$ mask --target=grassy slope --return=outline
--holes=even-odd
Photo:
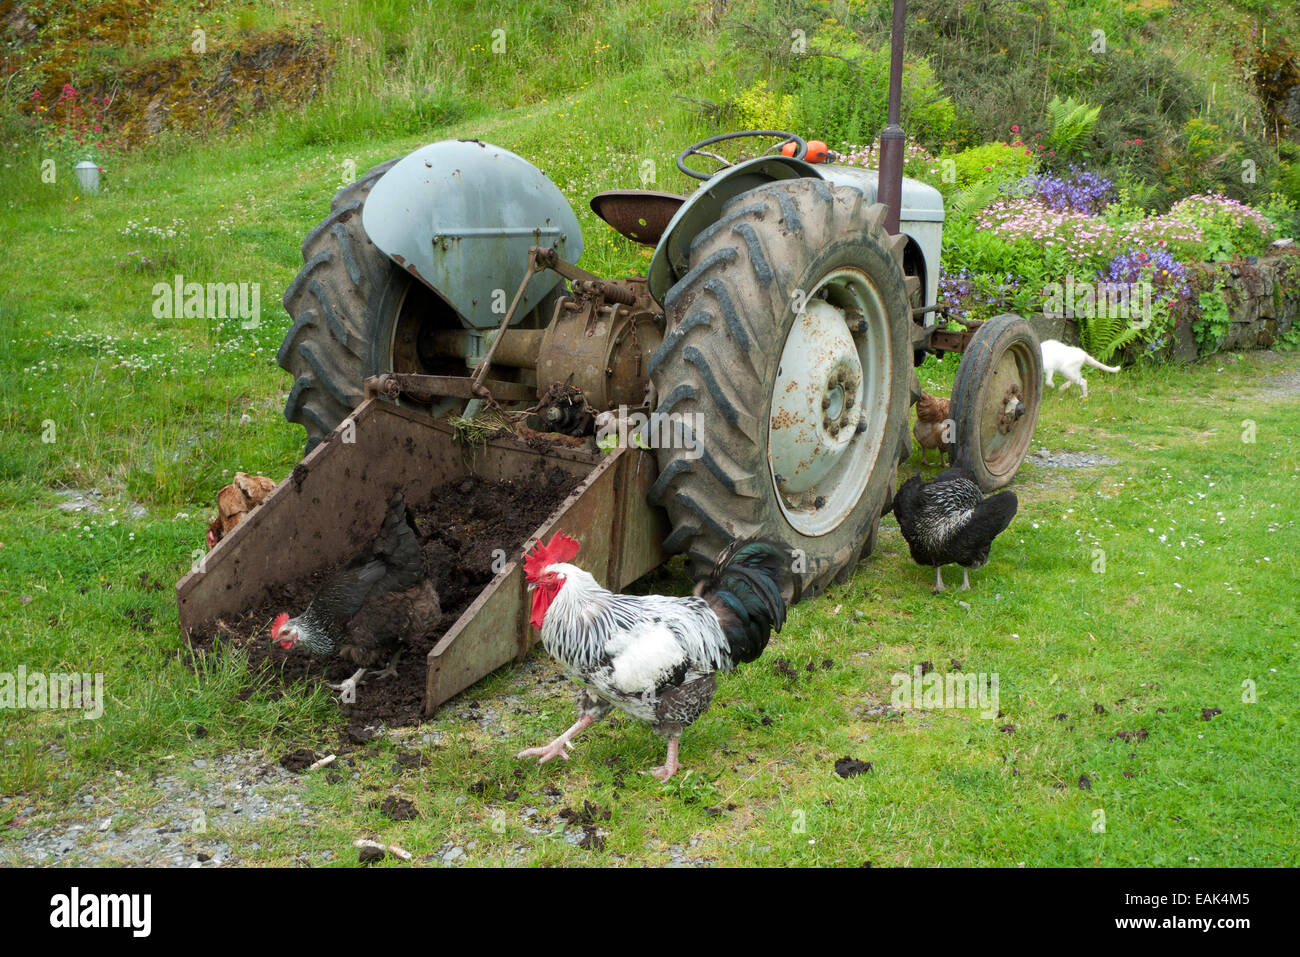
[[[682,759],[700,773],[666,789],[631,772],[660,758],[649,730],[623,721],[594,730],[573,763],[513,774],[513,750],[569,723],[569,689],[536,680],[550,665],[503,671],[472,692],[479,703],[502,711],[502,733],[484,730],[454,707],[427,729],[442,733],[434,766],[396,776],[385,759],[366,761],[359,779],[307,785],[316,831],[286,820],[231,836],[250,861],[330,848],[349,860],[351,837],[375,829],[418,853],[473,839],[475,861],[661,861],[667,847],[700,840],[690,854],[722,862],[1295,864],[1296,575],[1296,397],[1266,399],[1250,392],[1264,372],[1298,366],[1227,357],[1185,369],[1093,374],[1094,399],[1048,397],[1038,438],[1046,448],[1107,452],[1121,465],[1075,473],[1027,467],[1017,486],[1023,511],[968,594],[935,597],[894,533],[849,584],[799,608],[766,657],[723,683],[719,704],[686,738]],[[34,156],[7,157],[0,178],[5,255],[0,267],[0,668],[105,671],[110,702],[99,722],[0,711],[0,794],[0,822],[29,801],[56,821],[74,792],[115,768],[142,786],[134,799],[147,816],[149,773],[179,759],[253,745],[273,758],[294,745],[331,740],[332,706],[321,692],[237,701],[238,661],[197,676],[180,664],[171,585],[188,564],[216,488],[237,468],[283,476],[295,461],[302,435],[279,417],[288,382],[273,357],[288,322],[276,303],[299,264],[297,242],[322,215],[348,161],[359,170],[436,137],[478,135],[524,153],[554,176],[584,220],[587,268],[615,272],[643,269],[644,258],[586,213],[586,197],[599,188],[633,185],[645,158],[656,161],[660,188],[682,189],[669,159],[679,145],[710,132],[665,78],[677,67],[701,78],[691,95],[725,92],[726,75],[705,33],[679,50],[574,80],[564,95],[511,91],[524,105],[439,128],[386,130],[361,102],[332,123],[314,115],[277,117],[217,144],[172,145],[114,163],[106,195],[79,200],[67,182],[40,184]],[[1000,673],[1004,719],[990,722],[952,711],[888,717],[889,674],[929,659],[943,672],[954,657],[969,671]],[[178,272],[193,280],[262,282],[262,327],[152,318],[152,284]],[[606,851],[593,853],[523,830],[522,807],[547,804],[535,793],[554,781],[570,807],[588,798],[612,810]],[[369,784],[413,796],[423,818],[392,826],[367,809]],[[59,512],[55,489],[95,487],[106,493],[104,516]],[[776,658],[835,663],[795,682],[776,670]],[[872,773],[845,782],[830,768],[844,754],[875,762]],[[117,265],[135,250],[175,262],[153,274]],[[445,81],[468,89],[481,79],[461,63]],[[615,796],[609,760],[625,762],[626,787]],[[1093,541],[1107,550],[1106,573],[1091,573]],[[1258,681],[1259,703],[1241,704],[1242,679]],[[1127,746],[1112,734],[1146,727],[1146,742]],[[146,222],[176,225],[176,236],[141,235]],[[1090,832],[1095,808],[1107,811],[1107,833]],[[1245,418],[1258,423],[1256,444],[1239,439]],[[1224,715],[1204,723],[1201,707],[1222,707]],[[40,441],[45,420],[55,423],[55,442]],[[952,371],[928,370],[940,389]]]

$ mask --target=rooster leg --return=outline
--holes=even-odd
[[[937,594],[943,592],[945,588],[942,578],[941,567],[942,566],[936,565],[936,582],[932,590],[933,593]]]
[[[963,566],[963,582],[960,590],[969,590],[971,586],[970,585],[968,575],[968,569]]]
[[[402,654],[402,648],[399,647],[394,653],[387,666],[384,670],[374,673],[373,678],[388,678],[397,676],[397,666]]]
[[[669,740],[666,760],[664,765],[652,769],[648,772],[662,782],[667,782],[681,766],[678,759],[679,735]]]
[[[353,703],[356,698],[356,689],[362,678],[367,672],[367,668],[359,668],[351,677],[338,684],[328,686],[333,690],[340,692],[340,700],[344,703]]]
[[[570,741],[593,723],[594,717],[589,714],[583,714],[576,723],[558,737],[544,746],[527,749],[516,754],[517,759],[536,756],[540,758],[538,764],[543,764],[556,757],[567,761],[569,757],[567,751],[573,747]]]

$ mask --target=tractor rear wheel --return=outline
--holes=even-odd
[[[277,354],[277,363],[295,377],[283,412],[288,420],[305,426],[308,452],[362,400],[364,378],[379,371],[373,331],[378,305],[399,300],[411,279],[368,240],[361,225],[361,209],[372,186],[397,160],[379,164],[334,195],[329,216],[306,236],[301,246],[305,264],[283,295],[283,304],[293,321]]]
[[[329,216],[306,236],[301,247],[305,264],[284,293],[283,305],[293,321],[277,353],[277,363],[295,377],[283,413],[288,420],[303,425],[307,432],[306,452],[311,450],[362,401],[365,378],[391,371],[465,374],[464,363],[432,358],[427,346],[430,330],[461,327],[458,317],[438,296],[397,265],[370,241],[362,224],[362,210],[372,187],[397,159],[377,165],[334,195]],[[433,411],[437,414],[463,407],[463,400],[445,400]]]
[[[732,538],[760,535],[788,544],[801,558],[805,593],[816,594],[847,575],[873,544],[882,508],[891,501],[898,454],[906,438],[911,360],[909,302],[902,265],[903,237],[890,237],[883,228],[885,206],[867,204],[862,192],[813,178],[767,184],[731,199],[719,220],[692,242],[689,271],[664,297],[669,332],[648,367],[658,394],[659,473],[650,500],[666,508],[673,525],[665,550],[686,552],[697,567],[707,566]],[[686,439],[663,443],[665,435]]]

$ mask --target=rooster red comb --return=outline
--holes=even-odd
[[[271,633],[272,637],[276,636],[289,619],[288,612],[282,613],[275,618],[272,626]]]
[[[567,562],[577,555],[580,547],[577,541],[557,531],[548,544],[543,545],[540,539],[534,545],[532,551],[526,554],[524,562],[525,575],[528,581],[536,581],[540,576],[546,567],[553,564]]]

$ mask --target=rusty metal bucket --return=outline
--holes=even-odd
[[[626,447],[606,455],[559,447],[540,451],[509,435],[471,450],[454,443],[451,426],[418,410],[370,398],[298,464],[287,478],[176,585],[180,623],[187,641],[247,609],[264,604],[276,589],[350,559],[377,533],[391,494],[400,490],[409,502],[420,502],[440,485],[468,476],[490,481],[534,479],[539,467],[560,469],[582,481],[530,537],[548,539],[556,528],[579,537],[583,546],[583,566],[608,588],[618,590],[664,561],[661,544],[668,530],[666,514],[648,504],[645,495],[657,472],[652,454]],[[424,715],[429,716],[438,705],[502,665],[523,657],[539,635],[528,623],[529,605],[520,554],[513,557],[429,652]]]

